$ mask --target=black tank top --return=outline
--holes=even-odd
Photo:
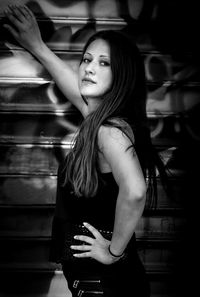
[[[77,197],[69,185],[63,187],[61,184],[62,180],[60,172],[61,170],[59,167],[58,174],[56,206],[55,213],[52,226],[52,241],[50,257],[50,261],[57,262],[57,263],[61,262],[61,256],[64,243],[65,244],[64,240],[67,229],[69,225],[77,224],[82,225],[84,221],[89,223],[93,226],[98,229],[112,231],[114,226],[115,212],[116,202],[118,194],[118,186],[113,176],[112,172],[104,173],[99,173],[99,184],[97,194],[93,197]],[[132,240],[136,238],[132,238],[131,242]]]

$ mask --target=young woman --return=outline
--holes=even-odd
[[[155,198],[155,176],[156,168],[160,168],[161,164],[152,146],[146,116],[146,96],[145,75],[143,63],[137,48],[128,37],[117,31],[101,31],[92,36],[84,47],[78,74],[73,70],[50,50],[43,41],[35,18],[31,11],[25,6],[9,6],[5,13],[12,25],[5,25],[20,44],[34,55],[47,69],[63,93],[76,107],[82,114],[84,119],[78,131],[71,148],[63,164],[59,165],[56,208],[52,230],[52,238],[51,261],[62,263],[63,271],[73,296],[99,296],[112,297],[133,296],[138,297],[149,296],[149,286],[144,268],[138,256],[136,247],[135,234],[136,227],[142,215],[146,201],[146,192],[148,188]]]

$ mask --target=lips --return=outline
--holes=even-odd
[[[82,81],[84,83],[88,83],[95,84],[97,83],[90,78],[83,78]]]

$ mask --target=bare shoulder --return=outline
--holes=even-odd
[[[102,125],[99,130],[98,132],[98,136],[99,140],[104,142],[105,141],[111,138],[117,140],[121,140],[119,139],[124,138],[123,133],[121,129],[113,126],[106,126]]]
[[[98,140],[99,148],[101,149],[112,145],[118,145],[126,147],[131,145],[134,141],[134,136],[131,128],[128,124],[124,123],[121,124],[119,126],[117,122],[117,126],[110,126],[102,125],[99,130],[98,133]]]
[[[99,156],[100,167],[112,171],[114,177],[118,185],[122,185],[134,189],[138,188],[138,184],[141,183],[141,179],[143,185],[143,176],[140,164],[136,153],[135,152],[134,144],[132,139],[129,135],[127,131],[121,128],[121,126],[115,125],[102,125],[99,130],[98,135],[98,141],[100,153]]]

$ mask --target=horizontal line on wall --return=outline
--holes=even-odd
[[[58,148],[69,149],[71,146],[71,142],[69,141],[64,144],[60,143],[61,144],[46,144],[40,143],[36,144],[28,143],[15,143],[14,146],[18,148],[18,147],[21,148],[27,148],[27,149],[35,147],[44,148],[44,149],[49,148]],[[0,148],[2,147],[6,147],[10,146],[9,143],[1,143],[0,141]],[[13,145],[13,143],[10,144]]]
[[[17,85],[22,84],[30,86],[33,85],[33,86],[37,85],[41,85],[49,83],[55,84],[54,80],[50,79],[51,78],[35,77],[9,77],[3,76],[1,77],[0,78],[0,85],[1,83],[4,87],[7,86],[15,84]],[[170,87],[170,88],[180,87],[180,83],[178,81],[174,80],[170,80],[164,81],[163,79],[162,84],[162,86],[167,88]],[[186,82],[182,83],[181,87],[200,87],[200,80],[199,82],[193,81]],[[147,85],[152,86],[161,86],[161,83],[156,81],[149,81],[148,79],[147,84]]]
[[[71,141],[64,141],[64,140],[52,137],[43,137],[45,136],[39,137],[21,137],[7,136],[4,136],[0,137],[0,145],[5,144],[19,144],[38,145],[46,145],[51,146],[49,145],[55,146],[65,146],[66,148],[70,148],[71,146]]]
[[[7,86],[15,84],[19,85],[23,84],[34,85],[40,85],[48,83],[52,83],[53,81],[49,79],[43,78],[39,78],[23,77],[17,78],[19,77],[0,77],[0,84],[5,85]]]
[[[83,48],[85,44],[85,42],[79,42],[73,43],[69,41],[64,41],[66,42],[60,41],[45,41],[45,42],[51,49],[54,53],[58,55],[61,54],[68,55],[73,54],[73,56],[76,55],[80,57],[82,53]],[[137,44],[141,54],[144,58],[146,56],[153,55],[159,57],[171,57],[172,53],[170,52],[164,53],[154,48],[149,48],[147,49],[143,47],[139,44]],[[15,51],[19,51],[26,52],[26,50],[22,47],[15,44],[9,43],[9,50],[5,45],[5,43],[0,41],[0,53],[10,53],[10,50]],[[190,58],[191,60],[192,56],[192,53],[188,52],[183,52],[181,56],[186,58],[186,59]]]
[[[31,211],[39,210],[43,211],[50,210],[54,210],[55,208],[55,204],[48,204],[34,205],[28,204],[30,205],[25,205],[13,204],[7,205],[3,204],[5,205],[0,205],[0,211],[5,210],[24,211],[22,210]],[[149,210],[144,212],[143,217],[150,217],[169,216],[173,216],[183,217],[185,216],[185,212],[183,208],[173,207],[175,208],[161,208],[161,207],[154,210]]]
[[[51,173],[49,170],[47,175],[47,172],[45,173],[37,171],[38,172],[30,172],[32,173],[28,172],[20,172],[22,173],[17,172],[16,174],[10,173],[12,174],[6,173],[7,174],[1,173],[0,172],[0,177],[7,178],[13,177],[18,178],[18,177],[22,178],[22,177],[26,178],[43,177],[53,177],[58,175],[54,173]]]
[[[43,177],[48,177],[57,176],[57,174],[53,173],[48,170],[48,174],[47,171],[44,172],[39,170],[34,172],[23,171],[19,172],[19,171],[15,173],[3,172],[0,173],[0,178],[11,178],[9,177],[15,178],[22,177],[27,178],[31,178],[36,176]],[[184,170],[170,170],[169,168],[170,172],[167,178],[171,181],[179,181],[183,180],[184,176]],[[159,176],[158,175],[155,179],[160,180]],[[68,148],[69,147],[65,148],[68,149]],[[172,173],[174,174],[171,174]]]
[[[59,116],[70,115],[77,114],[77,111],[73,108],[71,103],[69,101],[64,104],[56,105],[53,107],[48,104],[42,104],[38,105],[32,104],[0,104],[0,114],[17,114],[30,115],[28,114],[35,115],[55,115],[59,117]]]
[[[25,115],[26,114],[37,115],[41,115],[54,114],[58,116],[61,116],[69,114],[75,114],[75,110],[71,108],[70,110],[68,105],[67,104],[67,109],[55,107],[56,108],[45,105],[37,106],[33,104],[26,104],[24,105],[20,104],[14,105],[14,104],[9,106],[9,104],[1,105],[0,103],[0,114],[21,114]],[[160,119],[165,118],[170,116],[183,119],[183,116],[188,117],[188,115],[183,112],[177,112],[169,111],[159,112],[147,111],[147,117],[150,118],[156,118]],[[45,107],[45,109],[42,109],[42,106]],[[12,108],[15,106],[17,108]]]
[[[94,23],[98,25],[105,25],[103,24],[110,25],[127,25],[127,22],[122,18],[118,17],[112,18],[114,17],[109,18],[105,18],[101,17],[100,18],[76,17],[57,17],[59,16],[54,17],[48,16],[48,18],[43,17],[39,17],[36,13],[36,18],[38,22],[52,22],[58,24],[71,24],[75,25],[82,24],[92,24]],[[3,20],[2,16],[1,18],[0,16],[0,22]]]
[[[24,242],[47,242],[51,241],[51,236],[30,236],[29,237],[25,236],[15,236],[9,237],[5,236],[1,236],[0,239],[0,241],[12,241],[17,242],[15,241]],[[172,244],[176,242],[176,240],[179,241],[177,238],[173,238],[168,236],[163,237],[157,236],[158,237],[152,236],[141,236],[137,235],[137,240],[141,242],[145,241],[148,242],[152,242],[156,243],[157,242],[168,243],[172,243]]]
[[[50,17],[46,18],[37,16],[37,20],[40,22],[49,22],[49,20],[55,23],[68,24],[94,24],[92,23],[99,24],[116,24],[125,25],[128,23],[122,18],[117,17],[115,18],[102,18],[104,17],[99,18],[77,17]]]
[[[177,234],[173,236],[170,237],[164,236],[160,234],[160,237],[158,234],[158,237],[154,237],[150,235],[148,237],[146,236],[136,236],[137,243],[137,247],[138,251],[144,249],[159,249],[157,248],[171,249],[176,248],[180,243],[180,239],[177,238]],[[3,245],[13,244],[22,246],[21,245],[25,248],[25,246],[30,245],[32,246],[33,243],[39,245],[37,246],[42,246],[49,245],[50,241],[51,241],[51,237],[29,237],[8,237],[2,236],[4,237],[0,237],[0,243],[2,242]]]
[[[37,263],[33,263],[31,262],[29,263],[24,263],[0,264],[0,270],[2,274],[2,272],[23,273],[53,273],[56,268],[57,272],[58,270],[59,265],[55,263],[50,263],[46,262],[42,263],[41,262]],[[158,274],[167,275],[171,274],[173,270],[173,266],[169,265],[157,264],[146,264],[145,266],[147,273],[154,274],[154,273]]]

